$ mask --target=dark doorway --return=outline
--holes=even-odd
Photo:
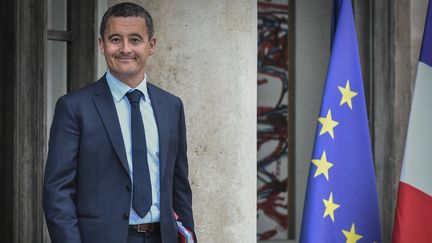
[[[66,14],[66,28],[62,30],[48,28],[49,9],[56,14],[59,9],[50,5],[60,1],[52,0],[2,0],[0,4],[0,71],[0,242],[49,242],[49,238],[45,231],[43,213],[41,204],[43,172],[47,148],[47,132],[49,128],[48,113],[48,102],[49,98],[54,104],[56,97],[52,97],[48,89],[47,78],[51,75],[48,66],[50,59],[48,41],[61,43],[67,47],[65,53],[59,53],[55,49],[50,52],[67,60],[65,67],[66,73],[64,78],[50,80],[54,82],[64,82],[67,87],[64,93],[82,86],[95,80],[96,64],[97,2],[93,0],[63,0]],[[58,68],[55,63],[51,69]]]
[[[12,70],[14,66],[12,62],[8,57],[12,57],[15,43],[15,39],[13,26],[13,11],[14,7],[13,1],[0,1],[0,36],[2,36],[0,43],[0,218],[1,222],[0,227],[0,242],[13,242],[13,236],[12,232],[13,226],[13,201],[11,197],[13,196],[13,174],[10,173],[13,166],[11,157],[12,155],[11,151],[12,147],[10,143],[13,139],[13,135],[10,131],[11,124],[13,119],[9,111],[13,109],[10,92],[13,86],[9,81],[14,79],[14,74]]]

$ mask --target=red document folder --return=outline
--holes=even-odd
[[[178,214],[174,213],[175,221],[176,219],[177,228],[179,236],[179,243],[195,243],[194,239],[193,234],[190,230],[183,226],[181,221],[177,220],[179,219]]]

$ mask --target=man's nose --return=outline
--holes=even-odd
[[[126,54],[131,52],[130,44],[126,41],[124,41],[123,40],[122,45],[120,49],[121,53],[125,53]]]

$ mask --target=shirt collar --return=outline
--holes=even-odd
[[[115,101],[120,102],[123,98],[127,92],[130,92],[136,89],[141,91],[144,95],[144,100],[149,100],[149,99],[146,82],[146,74],[144,74],[144,78],[139,84],[136,88],[132,88],[127,85],[113,76],[110,72],[109,69],[106,74],[106,78],[110,89]]]

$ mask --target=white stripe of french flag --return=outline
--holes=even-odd
[[[411,110],[401,176],[399,186],[392,241],[394,243],[415,243],[432,242],[432,7],[431,2],[429,2],[421,51],[418,67],[414,93]]]

